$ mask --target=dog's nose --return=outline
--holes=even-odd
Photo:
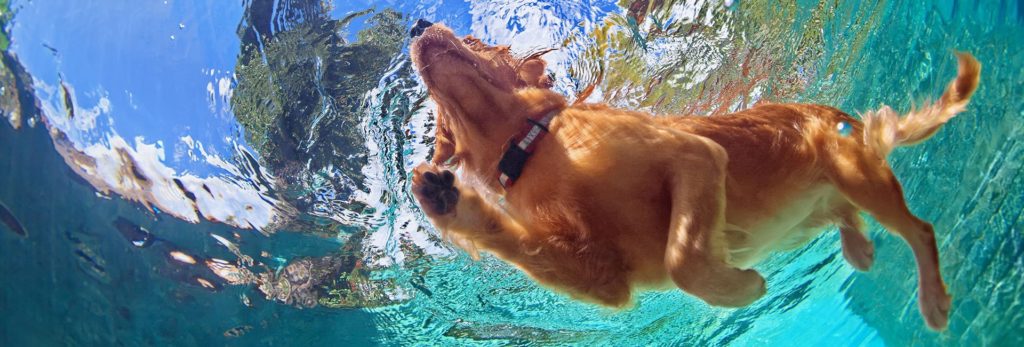
[[[434,24],[434,23],[428,21],[421,18],[422,19],[418,19],[410,31],[410,36],[413,38],[420,36],[425,30]]]

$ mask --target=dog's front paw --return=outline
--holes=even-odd
[[[431,216],[440,216],[453,212],[459,200],[459,193],[458,188],[454,186],[455,179],[454,175],[451,171],[445,170],[441,170],[432,165],[426,164],[422,164],[414,170],[413,174],[412,189],[414,195],[426,213]]]

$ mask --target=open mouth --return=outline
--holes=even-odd
[[[498,86],[497,81],[489,70],[481,65],[481,58],[449,29],[441,25],[433,25],[425,29],[412,45],[411,54],[414,63],[429,87],[438,87],[434,82],[434,74],[472,74]]]
[[[454,58],[460,62],[471,66],[476,65],[467,55],[472,54],[454,35],[449,29],[439,25],[435,25],[426,29],[420,37],[413,43],[412,50],[412,55],[413,59],[422,74],[434,69],[441,60],[450,59]]]

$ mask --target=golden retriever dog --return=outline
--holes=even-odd
[[[629,304],[634,290],[675,286],[714,306],[739,307],[751,304],[766,293],[765,279],[751,267],[776,251],[797,248],[831,225],[838,225],[844,258],[859,271],[871,268],[875,248],[865,234],[859,211],[867,212],[909,244],[915,256],[919,278],[919,307],[928,326],[939,331],[946,328],[951,302],[939,270],[939,261],[932,225],[914,216],[906,205],[900,184],[885,160],[892,149],[924,141],[965,107],[979,82],[980,65],[970,54],[959,53],[959,73],[937,101],[903,116],[886,107],[857,119],[833,107],[805,104],[767,104],[728,115],[661,117],[594,104],[569,105],[564,96],[552,91],[543,60],[536,55],[516,60],[505,46],[490,47],[471,37],[459,39],[444,25],[418,26],[422,33],[412,44],[411,57],[437,106],[437,139],[432,160],[413,171],[412,192],[431,222],[447,239],[468,250],[483,249],[521,269],[541,284],[582,300],[619,308]]]

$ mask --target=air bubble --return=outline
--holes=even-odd
[[[849,123],[845,121],[842,121],[837,124],[836,128],[838,132],[841,136],[849,136],[852,131],[852,127]]]

